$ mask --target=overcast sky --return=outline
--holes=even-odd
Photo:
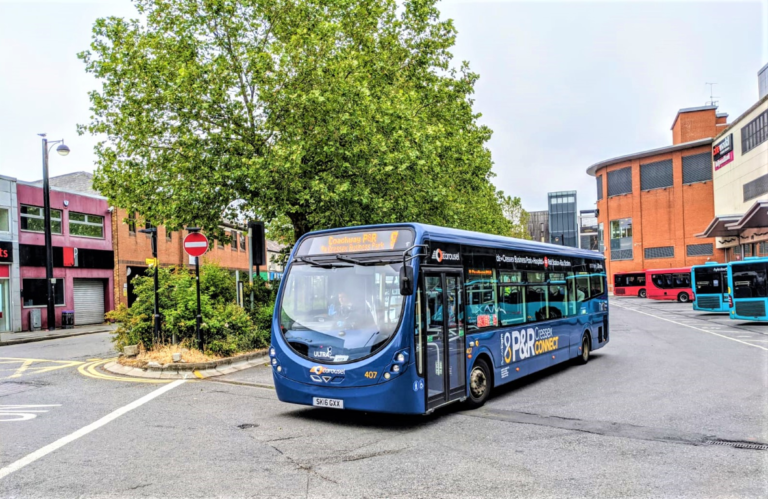
[[[454,53],[457,61],[468,60],[479,77],[475,108],[484,115],[481,120],[495,131],[489,146],[494,156],[497,188],[522,197],[524,207],[531,211],[545,209],[547,191],[577,190],[581,210],[595,206],[595,180],[584,172],[592,163],[612,157],[671,144],[671,125],[678,109],[703,105],[710,99],[706,82],[713,82],[720,109],[734,119],[758,99],[756,72],[768,62],[768,0],[713,2],[666,1],[662,2],[526,2],[506,1],[488,2],[452,0],[440,4],[444,17],[454,19],[459,33]],[[93,138],[77,136],[75,125],[89,121],[87,92],[96,86],[75,55],[88,47],[93,20],[108,15],[136,17],[130,0],[106,0],[87,2],[41,1],[0,2],[0,173],[28,181],[41,178],[40,132],[47,132],[50,139],[65,138],[73,152],[66,158],[51,155],[51,175],[94,169]]]

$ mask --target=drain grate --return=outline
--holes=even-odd
[[[758,450],[768,450],[768,444],[756,442],[739,441],[719,440],[710,440],[705,443],[708,445],[714,445],[727,446],[735,448],[743,449]]]

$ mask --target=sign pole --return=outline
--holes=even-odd
[[[248,268],[249,282],[251,290],[250,297],[250,310],[252,313],[253,309],[254,296],[253,289],[253,248],[251,247],[253,243],[252,232],[253,234],[253,230],[250,226],[248,229]]]
[[[201,303],[200,288],[199,265],[199,257],[195,257],[196,286],[197,288],[197,304],[196,327],[196,337],[198,348],[203,352],[203,342],[201,330]]]
[[[207,238],[200,232],[200,228],[194,227],[187,227],[189,233],[185,238],[183,242],[183,246],[186,253],[190,256],[195,258],[195,271],[196,291],[197,311],[195,319],[195,338],[197,346],[202,352],[204,348],[204,342],[201,327],[202,323],[200,282],[199,259],[207,250],[209,242]]]

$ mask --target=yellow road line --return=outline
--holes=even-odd
[[[125,376],[115,376],[107,375],[96,370],[96,367],[116,360],[116,358],[111,359],[101,360],[81,365],[77,370],[84,376],[95,379],[116,381],[157,384],[166,384],[176,380],[152,379],[136,378]]]
[[[15,371],[12,375],[1,379],[7,379],[18,378],[26,375],[43,373],[65,368],[79,366],[84,362],[76,361],[52,360],[20,358],[0,358],[0,364],[21,364],[16,368],[6,368],[0,369],[0,371]],[[47,364],[47,367],[36,367],[35,364]]]

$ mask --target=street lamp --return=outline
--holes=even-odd
[[[52,243],[50,209],[50,187],[49,182],[48,159],[50,150],[55,144],[59,144],[56,150],[59,155],[64,156],[70,154],[70,149],[64,144],[64,140],[53,141],[49,142],[45,133],[37,134],[42,137],[43,167],[44,212],[44,231],[46,255],[47,306],[47,323],[49,332],[55,330],[55,289],[56,281],[53,275],[53,266]]]
[[[158,268],[159,264],[158,259],[157,234],[157,228],[153,226],[152,227],[138,230],[141,233],[150,234],[151,238],[151,250],[154,261],[154,292],[153,337],[153,342],[155,345],[159,343],[161,331],[160,326],[159,301],[158,290],[159,290],[158,281]]]

